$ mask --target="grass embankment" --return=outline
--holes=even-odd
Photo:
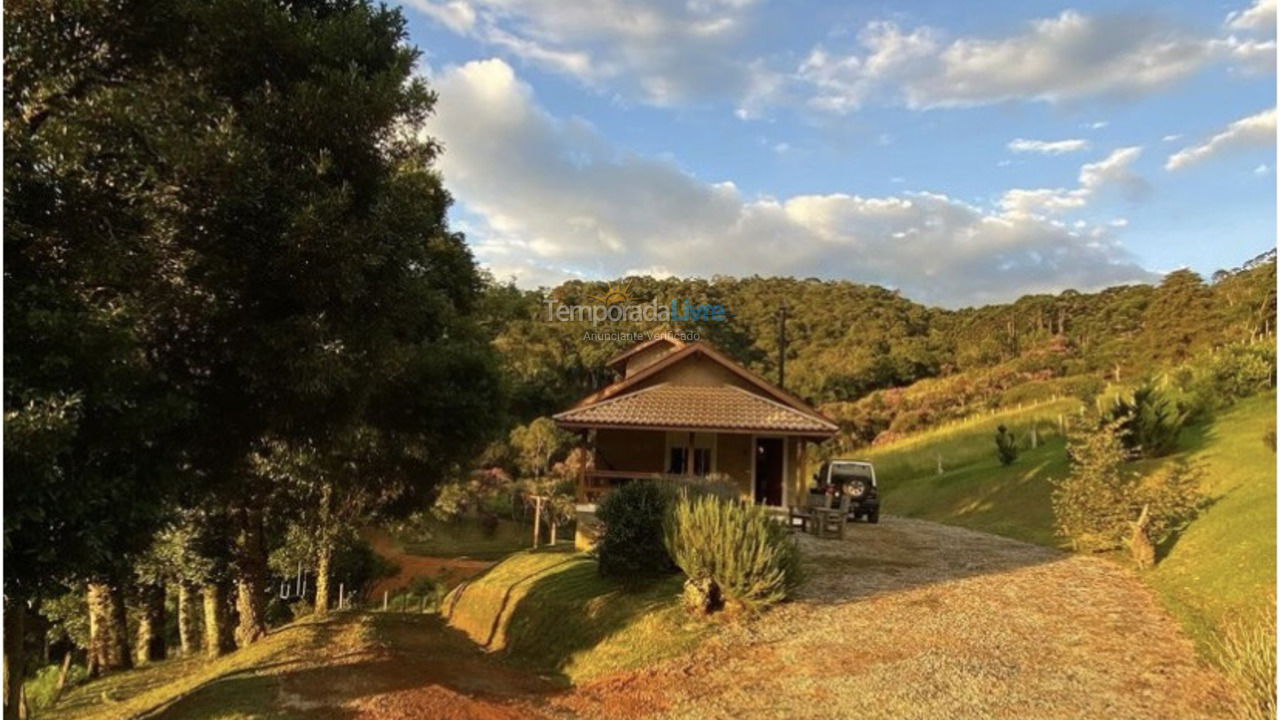
[[[1183,439],[1184,457],[1204,469],[1205,490],[1212,502],[1166,550],[1167,554],[1147,577],[1168,607],[1183,622],[1202,649],[1213,645],[1219,630],[1232,621],[1256,615],[1260,607],[1274,601],[1276,553],[1276,455],[1262,438],[1277,413],[1275,392],[1246,399],[1211,422],[1191,429]]]
[[[1058,546],[1062,543],[1053,535],[1049,480],[1068,471],[1060,422],[1080,408],[1079,400],[1066,399],[972,418],[866,451],[858,457],[874,462],[886,513],[910,516],[990,532],[1043,545]],[[994,434],[1001,423],[1017,435],[1023,448],[1016,463],[1001,467],[995,455]],[[1038,448],[1029,448],[1032,426],[1036,429]],[[937,473],[940,461],[944,472]]]
[[[278,629],[258,643],[211,661],[201,656],[168,660],[113,674],[71,689],[56,705],[36,714],[40,720],[121,720],[156,713],[181,700],[197,696],[199,701],[183,708],[182,717],[256,718],[269,704],[276,690],[272,675],[288,668],[341,655],[345,649],[369,643],[369,624],[301,621]]]
[[[1183,432],[1180,453],[1134,466],[1152,472],[1164,464],[1184,459],[1204,469],[1204,489],[1211,502],[1176,540],[1162,549],[1158,567],[1142,575],[1205,653],[1212,656],[1225,627],[1238,618],[1254,614],[1273,600],[1276,555],[1275,514],[1276,490],[1275,455],[1262,439],[1275,414],[1275,392],[1252,397]],[[986,531],[1044,545],[1061,546],[1061,540],[1054,535],[1050,481],[1068,472],[1063,439],[1056,431],[1056,414],[1073,410],[1069,407],[1038,406],[1014,412],[985,416],[958,425],[914,436],[891,446],[870,450],[864,456],[876,463],[886,513],[905,515]],[[1037,422],[1045,442],[1036,450],[1025,449],[1014,464],[1002,467],[996,459],[993,436],[997,425],[1004,422],[1025,440],[1030,422]],[[935,472],[938,454],[943,457],[944,473]]]
[[[513,664],[556,677],[560,682],[576,684],[607,673],[645,666],[688,650],[709,632],[705,623],[690,619],[679,605],[682,576],[663,577],[638,590],[626,590],[598,573],[596,561],[584,554],[546,550],[521,552],[511,556],[482,575],[456,589],[442,604],[450,625],[466,633],[474,641],[491,651],[502,651]]]

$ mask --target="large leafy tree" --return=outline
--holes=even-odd
[[[182,495],[227,508],[234,523],[241,642],[253,641],[264,629],[265,529],[272,502],[286,496],[255,469],[254,459],[273,443],[319,446],[362,425],[402,441],[404,465],[443,468],[456,463],[486,434],[500,400],[487,344],[470,320],[481,282],[463,238],[445,225],[449,198],[431,165],[439,148],[419,130],[436,98],[413,73],[417,51],[407,46],[400,11],[357,1],[272,2],[261,0],[126,2],[83,3],[29,2],[6,7],[6,341],[6,434],[14,438],[12,461],[32,480],[7,495],[6,558],[13,557],[5,594],[18,599],[21,583],[104,568],[125,547],[112,527],[138,528],[140,549],[153,526],[128,520],[164,499],[158,484],[130,483],[162,467],[177,469],[201,489]],[[63,536],[91,549],[83,562],[64,555]],[[175,449],[180,459],[153,458],[153,449]]]

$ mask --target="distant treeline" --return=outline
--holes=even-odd
[[[843,281],[783,278],[655,279],[635,276],[612,282],[571,281],[551,289],[527,291],[489,279],[481,311],[503,357],[515,420],[523,421],[560,410],[593,388],[611,379],[603,363],[627,344],[587,332],[601,329],[586,322],[549,322],[546,316],[547,300],[573,305],[595,303],[611,289],[624,289],[631,301],[669,303],[673,300],[724,306],[730,314],[726,322],[675,323],[670,329],[615,322],[607,328],[620,334],[668,329],[696,332],[752,369],[774,380],[778,379],[780,315],[785,308],[785,385],[840,418],[877,391],[906,387],[929,378],[952,379],[948,392],[1002,393],[1029,382],[1039,382],[1047,394],[1069,394],[1096,381],[1123,379],[1183,362],[1207,349],[1273,336],[1276,319],[1276,269],[1274,251],[1254,259],[1241,268],[1216,272],[1210,281],[1187,269],[1169,273],[1159,285],[1129,285],[1086,294],[1069,289],[1057,294],[1027,295],[1011,303],[953,310],[927,307],[884,288]]]

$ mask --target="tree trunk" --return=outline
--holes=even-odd
[[[334,546],[329,538],[321,541],[317,557],[316,582],[316,593],[314,607],[315,616],[322,617],[327,615],[330,609],[329,599],[330,587],[330,578]]]
[[[237,609],[239,616],[239,623],[234,634],[238,647],[244,647],[264,637],[268,630],[265,618],[266,585],[268,577],[267,559],[263,537],[263,516],[260,508],[246,508],[239,513],[240,529],[236,544],[237,562]]]
[[[189,656],[195,653],[200,647],[200,639],[198,625],[198,603],[195,589],[190,583],[182,582],[178,588],[178,626],[181,652],[185,656]]]
[[[1147,570],[1155,565],[1155,548],[1147,533],[1147,529],[1150,523],[1149,507],[1145,504],[1137,521],[1131,524],[1133,529],[1130,541],[1131,554],[1139,570]]]
[[[123,593],[119,588],[107,583],[95,582],[88,584],[89,637],[88,662],[90,677],[132,667],[127,628],[127,619]]]
[[[226,613],[227,599],[225,585],[215,582],[204,585],[202,589],[204,616],[204,645],[206,656],[216,658],[234,649],[234,645]]]
[[[19,720],[24,714],[22,710],[25,661],[24,645],[26,618],[26,608],[24,599],[10,592],[11,588],[5,587],[6,595],[4,599],[4,656],[3,660],[4,684],[3,692],[4,720]]]
[[[125,670],[134,666],[129,642],[127,612],[123,588],[118,584],[111,584],[107,590],[108,623],[106,630],[106,652],[103,669],[108,671]]]
[[[144,586],[141,590],[141,611],[139,621],[137,641],[137,662],[141,664],[165,659],[167,652],[165,637],[166,614],[165,603],[166,596],[164,583],[157,583]]]
[[[57,702],[65,690],[74,653],[73,649],[68,649],[64,654],[57,682],[52,699],[53,704]]]

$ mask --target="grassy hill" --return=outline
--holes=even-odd
[[[562,682],[575,684],[611,672],[645,666],[692,648],[708,631],[708,625],[689,618],[678,604],[683,576],[675,575],[658,580],[644,588],[628,591],[598,573],[595,560],[582,554],[559,550],[516,553],[482,575],[454,590],[442,603],[442,611],[451,626],[464,632],[475,642],[490,651],[501,651],[517,666],[556,676]]]
[[[972,528],[1043,545],[1060,545],[1053,534],[1049,479],[1065,473],[1067,469],[1060,419],[1079,410],[1079,400],[1067,399],[979,416],[910,437],[891,445],[874,448],[857,456],[875,462],[886,512]],[[1015,464],[1003,468],[995,456],[993,439],[996,427],[1003,424],[1028,444],[1033,426],[1036,430],[1038,448],[1024,450]]]
[[[1275,392],[1250,397],[1211,419],[1184,431],[1179,454],[1148,463],[1153,471],[1158,465],[1184,458],[1204,468],[1205,490],[1212,502],[1174,543],[1162,549],[1163,557],[1155,569],[1143,575],[1173,614],[1179,618],[1203,651],[1211,651],[1223,627],[1239,615],[1254,613],[1271,601],[1276,559],[1275,516],[1276,487],[1275,454],[1262,438],[1275,415]],[[1063,439],[1055,429],[1057,413],[1073,411],[1066,401],[981,417],[908,438],[900,443],[869,451],[863,455],[877,464],[886,512],[922,518],[995,533],[1043,545],[1061,546],[1052,529],[1051,480],[1068,472]],[[1014,464],[1002,467],[995,458],[993,434],[1001,422],[1025,438],[1033,423],[1045,442],[1035,450],[1025,450]],[[942,456],[944,472],[937,473],[937,457]]]

